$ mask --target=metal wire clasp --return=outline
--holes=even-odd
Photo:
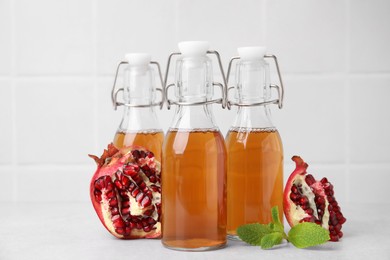
[[[161,110],[162,109],[164,102],[165,99],[164,94],[164,83],[160,65],[159,64],[159,63],[155,61],[151,61],[150,64],[156,66],[158,70],[161,86],[161,88],[156,88],[157,91],[161,93],[161,101],[159,102],[154,103],[150,104],[132,104],[120,102],[117,101],[117,97],[119,92],[124,91],[124,87],[117,89],[116,88],[116,84],[119,71],[121,65],[128,64],[128,62],[126,61],[121,61],[118,65],[117,67],[113,85],[111,93],[111,98],[114,109],[116,111],[118,106],[137,107],[142,107],[159,106]]]
[[[219,66],[223,79],[223,84],[222,84],[218,82],[212,82],[213,86],[218,86],[221,88],[222,98],[207,101],[195,102],[181,102],[173,100],[168,99],[168,91],[170,87],[175,86],[174,82],[168,85],[167,86],[167,82],[170,66],[171,61],[173,56],[181,55],[181,52],[175,52],[170,54],[168,58],[167,66],[164,81],[164,93],[165,99],[167,103],[167,108],[170,109],[171,105],[180,105],[184,106],[193,105],[206,105],[210,104],[217,103],[222,105],[222,108],[225,108],[226,106],[227,81],[225,75],[220,55],[217,51],[213,50],[209,50],[206,54],[212,54],[216,56],[218,61]]]
[[[280,84],[280,86],[275,84],[271,84],[270,87],[276,89],[278,93],[278,99],[271,100],[269,101],[244,104],[242,103],[233,102],[229,100],[228,99],[228,92],[232,89],[234,89],[234,86],[226,88],[226,94],[225,92],[226,100],[226,104],[228,109],[231,109],[231,106],[235,105],[238,106],[259,106],[273,104],[278,104],[279,109],[283,108],[284,90],[284,86],[282,80],[281,74],[277,58],[275,55],[265,55],[264,58],[270,59],[274,60],[277,71]],[[227,87],[229,81],[231,69],[233,61],[238,60],[241,58],[237,56],[232,58],[231,59],[229,63],[226,80],[227,80]]]

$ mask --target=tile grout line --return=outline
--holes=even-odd
[[[98,126],[99,122],[98,103],[98,1],[92,1],[92,11],[93,23],[92,27],[93,35],[94,60],[93,65],[94,63],[94,69],[93,67],[94,75],[93,73],[94,89],[94,93],[93,97],[94,101],[94,110],[93,108],[94,114],[94,138],[94,145],[93,150],[98,151],[99,128]]]
[[[16,41],[16,14],[15,1],[10,1],[9,11],[11,15],[10,21],[11,31],[11,75],[11,99],[12,101],[11,114],[12,126],[11,124],[12,132],[12,162],[13,174],[12,201],[18,201],[18,180],[19,174],[17,170],[18,166],[17,161],[17,153],[18,155],[17,146],[17,130],[16,107],[16,76],[17,72],[16,63],[17,52]]]
[[[262,38],[263,43],[262,44],[260,43],[262,45],[267,47],[267,14],[267,10],[266,12],[267,6],[267,0],[263,0],[262,5]]]
[[[351,92],[350,85],[350,58],[351,54],[350,49],[350,36],[351,38],[350,30],[351,26],[350,25],[351,13],[350,4],[350,0],[346,0],[345,5],[346,3],[346,17],[345,15],[346,23],[346,43],[345,41],[346,47],[346,71],[345,76],[346,80],[345,97],[345,135],[346,141],[345,139],[346,173],[346,201],[350,204],[350,195],[351,161],[351,152],[350,147],[351,141],[350,137],[351,123],[351,103],[350,96]]]

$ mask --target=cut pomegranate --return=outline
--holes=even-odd
[[[99,218],[108,231],[116,237],[124,239],[147,238],[159,238],[161,235],[161,225],[160,221],[161,209],[161,190],[160,183],[161,165],[155,158],[153,153],[141,147],[137,146],[126,147],[119,150],[115,148],[113,144],[110,144],[101,157],[88,155],[96,161],[98,167],[91,181],[90,190],[91,199],[95,210]]]
[[[321,179],[321,181],[317,181],[312,175],[307,173],[308,164],[303,161],[299,156],[295,156],[291,159],[296,163],[296,168],[289,178],[284,191],[284,212],[287,220],[291,227],[302,222],[314,222],[329,230],[330,234],[330,241],[338,241],[343,235],[341,229],[346,220],[342,213],[339,205],[334,196],[333,185],[325,178]]]

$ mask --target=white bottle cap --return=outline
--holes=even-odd
[[[185,41],[183,42],[179,42],[178,45],[180,51],[183,56],[187,57],[192,56],[192,57],[197,56],[205,56],[209,48],[209,42],[205,41]]]
[[[262,46],[255,46],[251,47],[242,47],[237,49],[239,55],[241,60],[247,61],[254,60],[260,60],[264,58],[266,51],[266,47]]]
[[[150,64],[151,60],[151,55],[147,53],[129,53],[125,55],[125,59],[129,64],[131,66],[147,66]]]

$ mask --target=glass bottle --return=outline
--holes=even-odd
[[[223,99],[217,100],[212,100],[213,93],[212,68],[211,60],[205,54],[210,53],[219,53],[208,51],[208,42],[182,42],[178,44],[182,55],[176,61],[175,84],[176,101],[167,100],[168,104],[178,104],[173,121],[164,141],[163,147],[162,203],[162,231],[163,235],[162,242],[165,247],[178,250],[195,251],[211,250],[223,247],[226,243],[226,150],[223,136],[214,121],[211,104],[217,102],[223,103]]]
[[[275,85],[270,85],[269,72],[269,64],[264,60],[265,47],[246,47],[237,49],[240,57],[233,58],[229,66],[228,74],[233,60],[237,59],[235,88],[236,92],[236,103],[230,101],[227,105],[238,105],[238,111],[233,124],[227,134],[226,143],[228,154],[228,164],[227,183],[228,193],[227,204],[228,212],[227,231],[229,239],[237,239],[236,229],[242,225],[257,222],[264,224],[271,222],[271,210],[272,206],[278,206],[280,214],[280,220],[283,221],[283,171],[283,148],[279,133],[272,123],[269,105],[275,103],[282,104],[283,89]],[[271,86],[277,88],[280,95],[278,100],[271,100]],[[277,65],[276,56],[268,56],[275,59]]]
[[[128,64],[124,71],[124,87],[115,92],[115,84],[114,82],[113,95],[114,108],[119,105],[124,105],[124,112],[123,117],[114,138],[114,144],[118,149],[127,146],[136,145],[144,147],[153,152],[157,160],[161,162],[161,152],[164,135],[157,119],[154,107],[162,103],[155,103],[156,95],[156,87],[153,69],[150,64],[155,64],[159,67],[158,63],[151,61],[151,56],[146,53],[131,53],[126,55],[126,61],[119,64],[118,69],[121,64]],[[123,91],[123,103],[116,102],[118,91]]]

